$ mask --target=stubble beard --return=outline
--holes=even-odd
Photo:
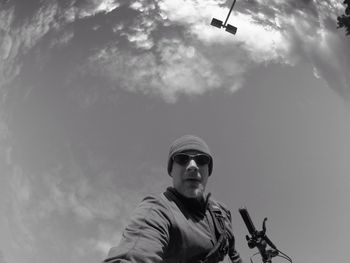
[[[202,184],[200,183],[196,188],[192,189],[188,189],[189,194],[191,198],[201,199],[204,195],[204,190],[205,190]]]

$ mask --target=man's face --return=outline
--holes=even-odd
[[[209,168],[208,164],[202,164],[194,159],[190,158],[189,161],[184,164],[180,164],[177,162],[175,157],[170,175],[171,175],[173,182],[173,187],[181,194],[186,197],[191,198],[199,198],[203,196],[209,175]],[[201,154],[201,152],[194,150],[188,150],[188,151],[181,152],[186,154],[191,155]]]

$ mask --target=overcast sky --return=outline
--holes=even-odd
[[[345,12],[341,0],[238,0],[229,20],[238,30],[236,36],[209,25],[212,18],[225,19],[232,2],[223,0],[30,0],[1,0],[0,14],[0,263],[51,263],[101,262],[110,247],[117,244],[129,215],[145,194],[162,192],[171,181],[166,172],[168,147],[173,140],[184,134],[195,134],[207,141],[214,155],[214,170],[207,187],[214,198],[224,202],[232,211],[238,249],[246,263],[255,250],[249,250],[244,237],[247,231],[238,211],[239,206],[246,205],[258,229],[264,217],[268,217],[267,228],[270,239],[296,262],[348,262],[350,164],[350,37],[345,37],[345,31],[336,28],[336,16]]]

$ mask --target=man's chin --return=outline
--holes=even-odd
[[[203,191],[204,190],[200,189],[196,188],[198,189],[192,189],[186,192],[186,197],[191,198],[202,198],[203,196]]]

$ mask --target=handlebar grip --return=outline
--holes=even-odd
[[[256,229],[254,225],[246,208],[247,207],[242,206],[239,210],[239,211],[246,226],[249,232],[252,236],[256,233]]]

